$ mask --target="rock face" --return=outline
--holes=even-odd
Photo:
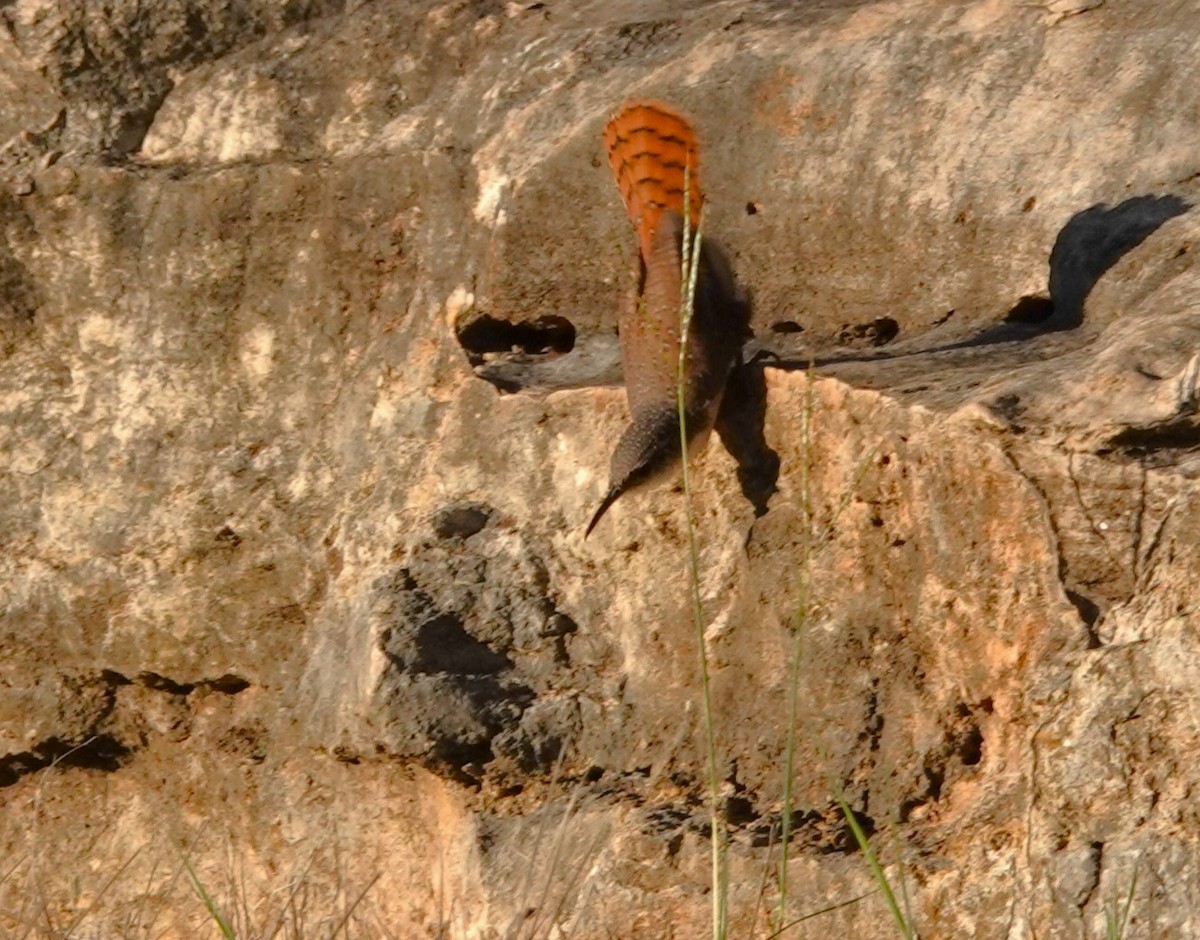
[[[599,151],[600,128],[626,96],[657,96],[689,112],[701,132],[708,221],[752,303],[753,346],[774,352],[742,367],[716,437],[696,464],[694,504],[730,856],[733,935],[771,936],[789,703],[798,694],[788,918],[867,896],[799,925],[874,939],[896,935],[835,802],[843,794],[905,884],[921,936],[1094,938],[1129,897],[1129,936],[1184,938],[1200,935],[1196,808],[1200,746],[1200,277],[1194,263],[1200,178],[1200,23],[1193,4],[1014,2],[493,3],[11,0],[0,4],[0,174],[0,526],[0,820],[0,926],[18,935],[191,937],[217,932],[197,884],[241,935],[695,938],[708,934],[708,839],[696,635],[691,617],[684,499],[670,488],[627,497],[582,541],[625,410],[610,351],[632,234]]]

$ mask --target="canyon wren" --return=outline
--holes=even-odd
[[[683,290],[684,185],[687,179],[688,238],[695,240],[703,199],[699,183],[697,137],[688,120],[661,102],[628,101],[608,123],[603,134],[610,165],[629,216],[637,232],[639,251],[637,292],[624,297],[619,317],[619,334],[630,420],[611,458],[609,488],[586,529],[585,539],[608,509],[624,493],[670,478],[680,465],[681,447],[677,394]],[[729,373],[741,352],[742,328],[728,308],[733,292],[732,277],[720,253],[702,238],[684,371],[685,421],[689,456],[702,447],[715,421]]]

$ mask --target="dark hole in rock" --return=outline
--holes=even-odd
[[[430,673],[442,672],[459,675],[485,675],[498,673],[512,667],[508,659],[468,633],[458,618],[450,614],[443,614],[422,624],[417,630],[416,639],[418,658],[414,665],[415,671]]]
[[[894,340],[901,330],[897,321],[889,317],[876,318],[871,325],[872,332],[869,336],[874,345],[883,345]]]
[[[138,680],[144,687],[174,695],[181,695],[185,696],[191,693],[195,688],[194,684],[177,682],[167,677],[151,672],[143,672],[138,674]]]
[[[491,508],[476,504],[447,507],[439,511],[434,520],[434,530],[438,537],[444,539],[469,537],[484,529],[491,517]]]
[[[1005,317],[1005,322],[1033,325],[1044,323],[1050,319],[1055,313],[1055,305],[1049,297],[1034,295],[1027,295],[1022,297],[1010,308]]]
[[[199,682],[197,686],[225,694],[235,695],[249,688],[251,683],[242,677],[232,674],[225,674],[216,678]]]
[[[576,335],[574,325],[564,317],[546,316],[530,321],[511,322],[484,314],[473,319],[457,329],[457,338],[473,365],[481,364],[488,355],[516,351],[531,355],[570,352],[574,346]]]
[[[759,210],[757,205],[752,200],[746,203],[745,209],[746,214],[752,216],[757,214]]]
[[[130,749],[109,734],[95,736],[78,745],[57,739],[51,739],[37,748],[38,755],[46,760],[47,764],[53,763],[62,766],[101,770],[108,772],[116,771],[130,754]]]
[[[993,411],[1001,417],[1010,422],[1016,421],[1026,409],[1017,394],[1005,394],[994,399],[991,405]]]
[[[493,758],[489,742],[476,740],[465,741],[447,738],[437,741],[431,749],[431,755],[435,762],[444,765],[454,778],[467,785],[477,785],[484,775],[483,767]]]
[[[981,730],[976,726],[971,726],[963,736],[958,748],[958,754],[963,766],[974,766],[980,763],[982,756],[983,736]]]
[[[736,827],[744,826],[754,822],[760,817],[754,809],[752,802],[744,796],[731,796],[726,802],[726,818],[729,823]]]
[[[771,325],[772,332],[779,334],[794,334],[803,332],[804,327],[793,321],[779,321]]]
[[[19,782],[23,775],[43,768],[47,764],[27,752],[23,752],[0,759],[0,788],[12,786]]]
[[[939,766],[932,766],[927,764],[924,768],[924,772],[927,782],[927,791],[930,797],[934,802],[940,798],[945,778],[945,772],[943,767]]]
[[[1066,593],[1068,599],[1076,609],[1082,619],[1088,638],[1087,649],[1097,649],[1103,644],[1095,626],[1101,612],[1098,606],[1090,599],[1069,589]]]
[[[556,612],[549,617],[541,635],[549,637],[570,635],[578,632],[578,625],[568,616],[560,612]]]
[[[151,125],[163,102],[174,85],[172,81],[165,81],[141,107],[132,108],[121,115],[116,134],[110,145],[111,156],[116,157],[135,152],[140,148]]]
[[[1097,622],[1101,612],[1099,606],[1089,598],[1076,592],[1068,590],[1066,594],[1068,599],[1076,609],[1085,626],[1090,630]]]

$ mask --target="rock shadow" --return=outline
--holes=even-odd
[[[696,298],[697,309],[711,306],[724,331],[737,345],[734,361],[727,380],[720,408],[714,422],[714,429],[738,466],[737,474],[742,493],[754,508],[756,518],[765,515],[770,497],[775,493],[780,465],[778,454],[767,445],[765,434],[766,384],[762,370],[746,365],[744,349],[745,341],[752,337],[751,327],[752,302],[748,293],[739,288],[724,248],[717,240],[705,238],[701,257],[712,276],[704,278],[706,296]]]
[[[714,427],[723,444],[737,463],[737,474],[742,493],[754,508],[756,518],[767,513],[769,500],[776,491],[780,465],[779,454],[767,445],[765,434],[765,422],[767,399],[764,370],[740,362],[732,371]]]
[[[1059,231],[1049,257],[1048,296],[1023,296],[1009,310],[1004,320],[964,339],[914,350],[865,354],[859,353],[829,356],[791,357],[779,347],[778,340],[759,341],[755,359],[764,365],[789,370],[853,363],[881,362],[1029,340],[1047,333],[1069,331],[1083,326],[1085,301],[1103,274],[1169,220],[1188,212],[1193,206],[1175,194],[1135,196],[1114,206],[1101,203],[1075,213]]]
[[[1113,207],[1098,204],[1073,215],[1059,233],[1050,255],[1049,295],[1055,309],[1046,322],[1046,329],[1065,330],[1082,326],[1084,304],[1091,291],[1104,273],[1167,221],[1188,211],[1192,206],[1177,195],[1150,196],[1146,195],[1128,199]]]

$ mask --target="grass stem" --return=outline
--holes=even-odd
[[[866,835],[855,814],[843,796],[838,794],[836,800],[846,820],[878,886],[883,895],[896,926],[905,940],[916,940],[916,934],[911,924],[902,912],[883,868],[870,845]]]
[[[696,633],[702,694],[711,835],[711,872],[712,928],[714,940],[723,940],[727,937],[728,889],[725,867],[725,833],[720,804],[720,783],[718,774],[715,721],[713,712],[706,633],[700,587],[700,569],[688,456],[687,408],[688,374],[688,341],[693,312],[702,241],[701,225],[697,225],[694,237],[690,227],[689,183],[690,167],[685,167],[683,221],[681,252],[680,342],[676,388],[676,403],[680,435],[681,459],[687,534],[692,615]]]
[[[793,786],[798,716],[800,671],[803,649],[803,634],[810,615],[813,550],[811,483],[811,436],[814,401],[812,367],[809,365],[801,429],[800,499],[801,503],[801,552],[799,585],[792,648],[789,667],[788,720],[786,737],[781,822],[781,851],[778,878],[778,901],[777,924],[786,924],[788,895],[788,850],[792,830]]]

